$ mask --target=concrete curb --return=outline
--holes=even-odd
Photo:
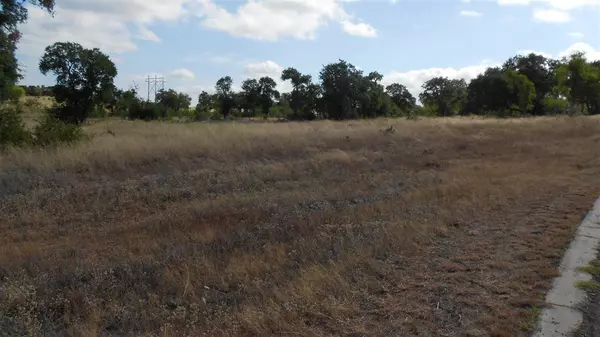
[[[580,267],[587,266],[589,262],[597,258],[600,241],[600,199],[598,199],[592,209],[587,215],[580,225],[575,236],[561,262],[559,270],[561,275],[554,279],[552,288],[546,297],[547,307],[542,311],[539,324],[533,337],[558,337],[569,336],[583,322],[583,315],[577,306],[586,300],[586,295],[585,291],[574,286],[579,282],[592,280],[592,276],[577,269]]]

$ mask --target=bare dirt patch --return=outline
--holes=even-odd
[[[479,120],[370,121],[273,124],[176,124],[112,122],[88,126],[88,132],[98,134],[90,143],[56,150],[8,153],[0,158],[0,335],[51,335],[274,336],[516,336],[530,332],[564,251],[583,215],[600,193],[600,120],[589,118],[546,118],[513,121]],[[395,133],[380,132],[393,125]],[[103,132],[108,126],[115,136]]]

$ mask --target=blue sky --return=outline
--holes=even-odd
[[[30,20],[22,27],[23,37],[18,54],[26,75],[23,84],[52,84],[54,78],[42,76],[36,67],[45,46],[57,41],[75,41],[87,47],[97,47],[111,56],[120,71],[116,85],[126,88],[136,82],[145,96],[144,75],[161,74],[167,81],[166,87],[187,92],[195,98],[201,90],[211,91],[218,77],[230,75],[238,86],[244,78],[266,76],[278,79],[281,69],[291,66],[316,78],[322,65],[344,59],[366,71],[376,70],[384,75],[384,83],[398,82],[404,84],[416,95],[424,81],[434,76],[471,79],[490,65],[495,65],[516,54],[533,51],[559,58],[575,50],[587,51],[589,58],[600,58],[600,0],[428,0],[236,0],[58,0],[54,18],[35,8],[30,10]],[[287,91],[290,85],[279,82],[280,90]]]

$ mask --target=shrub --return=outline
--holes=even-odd
[[[42,146],[51,146],[60,143],[64,143],[71,144],[81,140],[85,137],[82,129],[78,126],[74,124],[64,122],[49,115],[42,120],[40,122],[34,129],[35,145]]]
[[[561,99],[557,98],[547,97],[542,100],[545,110],[545,114],[550,115],[569,114],[570,112],[569,105],[569,101],[565,99]]]
[[[41,112],[44,108],[40,102],[39,99],[30,97],[24,100],[22,104],[24,112],[29,113],[34,113]]]
[[[25,90],[22,86],[14,85],[9,88],[8,95],[10,100],[16,103],[19,102],[20,99],[25,96]]]
[[[32,135],[26,128],[19,113],[15,107],[9,106],[0,107],[0,148],[11,146],[24,146],[30,144],[32,140]]]
[[[129,119],[151,120],[155,120],[162,116],[161,109],[157,104],[149,102],[134,102],[129,108]]]

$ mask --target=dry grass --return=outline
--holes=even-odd
[[[589,118],[501,120],[468,119],[247,124],[180,124],[109,121],[86,126],[88,132],[96,135],[90,142],[56,150],[14,151],[0,157],[0,335],[143,336],[515,336],[527,334],[576,225],[600,191],[600,120]]]

